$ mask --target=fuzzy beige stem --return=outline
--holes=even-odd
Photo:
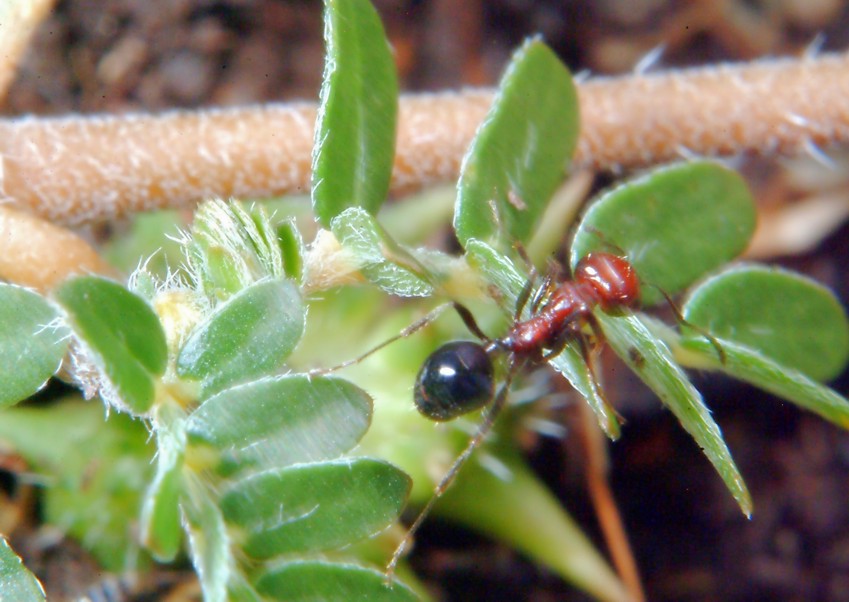
[[[60,223],[76,224],[147,209],[185,205],[212,196],[259,197],[307,191],[315,107],[311,105],[277,105],[239,109],[168,113],[156,116],[0,120],[0,153],[3,163],[2,192],[46,218]],[[805,59],[783,59],[638,76],[597,79],[579,85],[583,127],[576,160],[579,164],[597,169],[642,168],[690,154],[720,156],[744,153],[801,153],[813,145],[826,146],[849,143],[849,54]],[[484,90],[402,98],[393,188],[396,192],[456,178],[463,154],[491,101],[493,92]]]
[[[724,65],[637,77],[600,79],[588,82],[579,90],[583,129],[578,150],[578,161],[601,168],[641,167],[669,161],[689,154],[723,156],[745,153],[793,155],[810,150],[811,146],[825,147],[849,142],[849,53],[802,59],[764,60],[742,65]]]

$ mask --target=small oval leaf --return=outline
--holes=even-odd
[[[595,315],[601,326],[607,341],[617,354],[655,393],[676,417],[684,428],[693,438],[711,462],[735,498],[744,514],[750,517],[752,510],[751,497],[740,473],[730,454],[719,427],[713,419],[701,396],[675,361],[667,347],[651,333],[636,313],[626,316],[611,316],[598,309]]]
[[[134,413],[141,414],[148,410],[154,398],[153,377],[163,375],[166,366],[167,350],[165,336],[157,316],[147,302],[117,283],[94,275],[69,279],[55,293],[56,298],[65,310],[76,335],[94,355],[93,359],[108,379],[120,401]]]
[[[479,239],[505,253],[516,241],[527,242],[553,193],[565,176],[568,161],[574,151],[578,130],[578,110],[576,90],[568,71],[553,52],[539,39],[530,39],[516,52],[503,78],[491,109],[475,136],[462,164],[454,222],[457,237],[464,246],[472,239]]]
[[[15,285],[0,283],[0,384],[0,408],[15,403],[37,392],[58,369],[67,350],[69,330],[57,322],[58,312],[42,297],[34,292]]]
[[[816,382],[798,370],[791,369],[756,350],[722,338],[717,338],[716,342],[721,346],[724,354],[724,363],[716,360],[716,351],[711,343],[703,338],[689,340],[686,345],[688,351],[696,351],[714,363],[716,368],[736,378],[743,380],[771,393],[794,403],[800,407],[813,412],[845,429],[849,427],[849,401],[835,391]]]
[[[227,389],[206,400],[188,419],[187,430],[190,443],[211,445],[222,452],[224,464],[237,470],[249,466],[264,468],[333,459],[353,448],[367,430],[371,420],[372,400],[366,393],[348,381],[332,377],[309,377],[305,375],[288,375],[263,379]]]
[[[267,559],[281,554],[333,549],[363,539],[380,531],[397,519],[409,494],[411,482],[407,475],[390,464],[365,458],[314,464],[305,464],[265,471],[236,482],[221,498],[221,508],[227,521],[242,528],[245,536],[244,551],[255,558]]]
[[[346,250],[351,253],[362,274],[370,281],[386,292],[400,296],[430,296],[433,292],[433,287],[427,282],[427,271],[410,252],[394,241],[373,217],[357,206],[346,210],[331,221],[331,230],[333,234]]]
[[[10,547],[5,537],[0,536],[0,601],[17,602],[43,602],[46,598],[43,588],[33,574],[26,568],[21,560]]]
[[[348,207],[358,206],[373,214],[377,212],[387,195],[394,156],[398,87],[394,61],[379,17],[369,0],[325,0],[325,41],[327,52],[316,127],[312,169],[312,199],[315,215],[325,228],[329,228],[331,220]]]
[[[181,349],[177,359],[177,372],[181,377],[196,379],[202,381],[202,396],[207,397],[235,383],[266,375],[279,370],[302,336],[305,326],[305,312],[298,289],[289,280],[265,280],[247,287],[216,308],[206,321],[195,328]]]
[[[677,293],[708,272],[721,266],[739,255],[747,245],[755,226],[755,208],[750,192],[739,174],[716,163],[704,161],[695,161],[659,169],[633,181],[627,182],[603,194],[590,206],[578,228],[571,249],[570,262],[573,269],[579,260],[595,249],[624,254],[633,263],[643,284],[643,304],[649,305],[663,299],[658,287],[670,295]]]
[[[844,310],[831,291],[809,279],[789,271],[753,265],[736,267],[708,279],[691,293],[682,310],[687,321],[722,339],[733,341],[757,351],[784,366],[799,370],[815,380],[825,381],[840,374],[849,359],[849,321]],[[701,338],[699,332],[684,328],[685,339]]]
[[[418,602],[419,598],[406,586],[396,581],[388,585],[384,573],[358,566],[316,561],[284,563],[268,570],[257,580],[256,587],[258,592],[272,598],[292,602]]]

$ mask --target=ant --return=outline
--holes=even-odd
[[[311,375],[332,372],[357,363],[396,340],[407,337],[430,323],[449,306],[456,310],[467,327],[480,341],[455,341],[444,344],[426,358],[417,376],[414,388],[414,403],[421,414],[434,421],[443,422],[488,406],[476,433],[436,486],[432,497],[409,528],[386,567],[386,581],[392,582],[397,564],[420,527],[438,500],[450,486],[461,468],[486,437],[504,406],[513,378],[524,366],[541,364],[559,355],[570,342],[578,343],[592,375],[589,351],[583,330],[588,324],[598,336],[600,329],[592,313],[596,306],[607,312],[633,308],[640,301],[640,283],[633,265],[622,256],[605,252],[591,252],[578,262],[572,278],[556,282],[556,271],[551,269],[530,300],[534,278],[530,278],[517,299],[512,325],[504,336],[492,339],[483,333],[469,310],[457,302],[444,303],[398,334],[360,356],[331,368],[310,371]],[[495,393],[493,358],[507,354],[507,371],[501,388]],[[523,320],[522,315],[529,300],[529,318]]]
[[[622,256],[604,252],[591,252],[579,261],[571,279],[555,283],[550,272],[532,299],[529,319],[522,320],[521,316],[530,297],[533,278],[529,280],[517,300],[513,324],[503,337],[491,339],[481,331],[468,309],[458,303],[451,303],[469,329],[481,342],[455,341],[444,344],[426,358],[417,376],[414,388],[414,403],[421,414],[434,421],[447,421],[489,405],[476,433],[436,486],[432,497],[408,529],[386,568],[387,581],[391,581],[398,562],[437,501],[450,486],[460,469],[488,434],[505,403],[512,380],[522,367],[544,363],[560,354],[568,343],[577,341],[591,371],[588,349],[582,330],[588,323],[595,333],[601,332],[592,313],[596,306],[607,312],[633,308],[640,301],[640,283],[633,265]],[[508,354],[507,374],[500,390],[495,394],[493,356]],[[406,330],[416,330],[432,320],[433,312]]]
[[[386,568],[386,582],[391,584],[397,565],[416,533],[439,499],[450,486],[465,463],[488,435],[505,404],[512,381],[523,367],[543,364],[558,356],[571,342],[578,344],[594,387],[602,400],[604,396],[594,373],[585,328],[589,327],[597,339],[603,339],[602,330],[593,312],[597,307],[606,312],[619,312],[637,307],[641,299],[641,284],[633,264],[621,254],[597,251],[588,253],[577,263],[571,279],[559,279],[557,265],[550,269],[531,299],[536,272],[522,248],[517,248],[521,257],[530,267],[531,275],[517,298],[512,325],[502,337],[490,338],[478,326],[471,312],[462,304],[452,301],[439,306],[394,336],[356,358],[330,368],[311,370],[310,375],[325,374],[353,365],[397,340],[407,337],[434,321],[446,308],[454,307],[468,329],[481,341],[452,341],[441,346],[427,357],[419,370],[414,387],[414,402],[418,411],[429,420],[444,422],[486,407],[477,431],[437,484],[429,501],[418,515],[395,550]],[[725,352],[718,340],[706,331],[687,322],[669,295],[658,288],[679,321],[700,332],[715,349],[721,362],[726,363]],[[495,393],[493,357],[507,354],[507,370],[501,388]],[[644,361],[638,350],[631,349],[632,359],[635,363]],[[521,319],[530,299],[529,318]]]

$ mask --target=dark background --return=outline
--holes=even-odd
[[[627,419],[622,440],[610,447],[613,485],[650,600],[689,601],[730,600],[849,600],[849,435],[823,421],[745,385],[713,377],[695,376],[754,496],[755,516],[746,521],[711,466],[673,417],[621,367],[613,363],[605,375],[609,396]],[[320,1],[68,0],[61,2],[40,29],[3,107],[6,115],[120,112],[316,98],[323,62]],[[849,10],[841,1],[618,1],[445,0],[376,1],[395,49],[404,91],[439,90],[471,85],[494,85],[511,51],[527,36],[540,32],[574,72],[610,74],[630,71],[646,53],[662,44],[665,49],[656,69],[802,53],[816,39],[827,50],[843,50],[849,42]],[[511,551],[445,524],[431,521],[423,531],[412,561],[422,576],[444,600],[583,600],[587,598]],[[590,533],[598,533],[584,486],[582,450],[575,437],[562,441],[538,441],[528,446],[533,465]],[[849,231],[844,225],[803,256],[769,258],[806,273],[834,289],[845,304],[849,296]],[[818,192],[787,185],[788,162],[740,160],[764,211],[802,202]],[[849,377],[842,375],[834,386],[845,394],[849,389]],[[611,180],[601,173],[599,185]]]

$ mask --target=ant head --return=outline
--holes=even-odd
[[[621,256],[603,252],[592,252],[581,259],[576,266],[574,276],[575,280],[590,287],[598,300],[599,305],[605,310],[613,309],[619,307],[629,307],[635,305],[640,299],[640,286],[638,277],[632,265],[628,260]]]
[[[469,341],[456,341],[445,344],[432,353],[424,362],[417,377],[414,392],[414,401],[419,412],[429,419],[437,421],[447,421],[482,407],[492,399],[494,390],[493,377],[493,365],[489,355],[481,344]]]

